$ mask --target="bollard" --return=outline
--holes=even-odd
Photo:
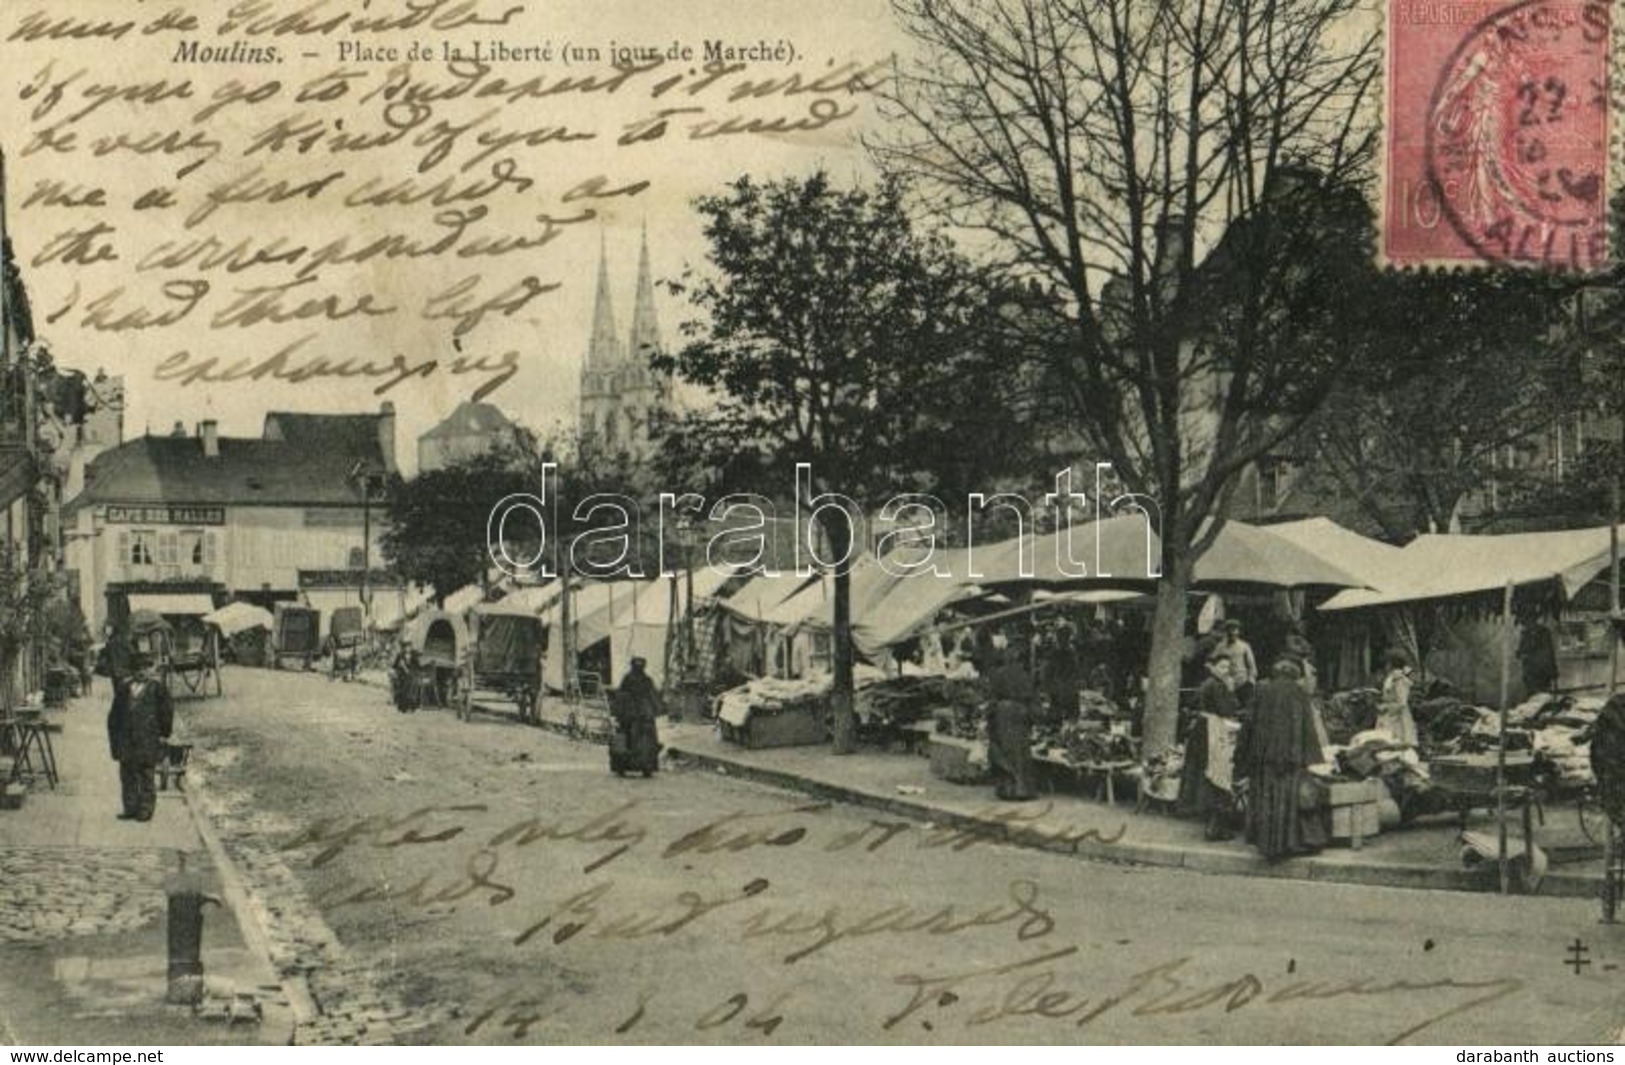
[[[180,855],[178,872],[166,883],[167,909],[168,985],[165,1002],[182,1005],[197,1005],[203,1000],[204,988],[201,945],[203,926],[203,905],[208,904],[222,905],[221,900],[202,891],[201,877],[187,870],[185,855]]]

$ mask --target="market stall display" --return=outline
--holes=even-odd
[[[761,678],[723,693],[715,702],[715,714],[724,739],[751,748],[810,745],[824,743],[828,737],[828,676],[818,675],[811,678],[796,680]]]

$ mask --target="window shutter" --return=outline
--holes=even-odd
[[[119,531],[117,541],[117,555],[121,566],[129,566],[135,564],[132,557],[131,534],[127,531]]]

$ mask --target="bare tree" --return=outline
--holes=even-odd
[[[1374,134],[1367,104],[1379,68],[1377,37],[1356,0],[892,0],[917,49],[884,93],[893,121],[875,150],[887,169],[909,175],[929,206],[952,224],[982,233],[994,263],[1056,291],[1064,308],[1053,348],[1054,369],[1083,438],[1132,490],[1158,500],[1164,557],[1152,646],[1145,738],[1148,753],[1173,742],[1180,646],[1193,563],[1218,533],[1239,475],[1293,432],[1324,395],[1341,356],[1319,298],[1369,261],[1369,213],[1354,188],[1368,172]]]

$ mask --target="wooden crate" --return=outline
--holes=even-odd
[[[810,708],[788,709],[772,714],[752,714],[745,726],[737,727],[724,724],[723,734],[725,739],[750,749],[756,749],[824,744],[829,738],[822,708]]]
[[[1365,802],[1332,807],[1330,832],[1332,839],[1350,839],[1374,836],[1380,832],[1380,822],[1377,802]]]
[[[933,776],[954,783],[974,784],[986,782],[990,773],[985,765],[973,765],[969,758],[975,745],[972,741],[946,735],[933,735],[929,740],[928,751]]]
[[[1330,782],[1326,784],[1327,805],[1337,807],[1375,802],[1387,797],[1387,790],[1379,780],[1364,780],[1351,782]]]
[[[1492,753],[1463,755],[1438,758],[1429,764],[1429,775],[1432,782],[1439,787],[1458,791],[1489,792],[1495,787],[1497,772],[1497,756]],[[1509,752],[1506,763],[1506,782],[1510,785],[1527,785],[1533,777],[1533,755],[1529,752]]]

